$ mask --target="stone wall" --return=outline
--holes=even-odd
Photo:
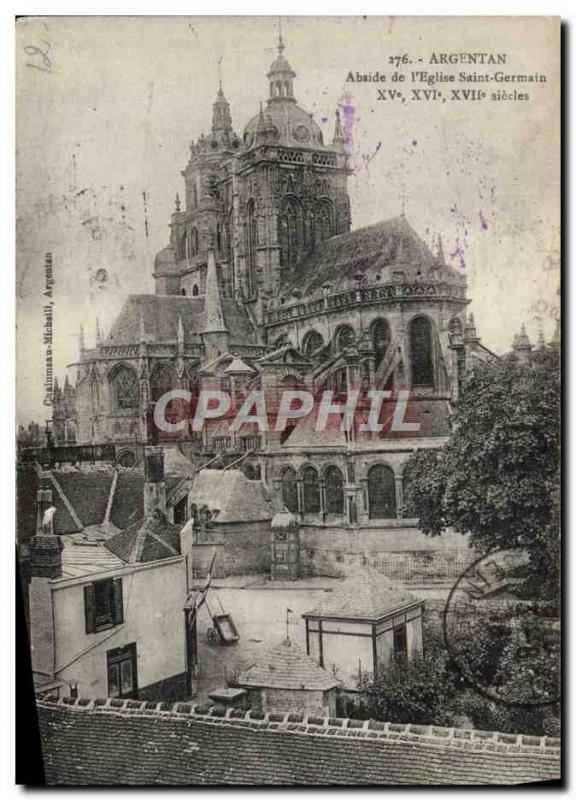
[[[210,539],[193,545],[193,574],[195,578],[205,577],[214,552],[216,550],[216,556],[213,573],[215,577],[224,577],[230,575],[245,575],[255,573],[270,573],[270,521],[266,521],[216,524],[209,532]]]
[[[305,576],[340,576],[348,574],[350,568],[358,564],[358,559],[394,580],[419,583],[444,583],[456,580],[474,558],[474,552],[468,547],[466,537],[450,531],[438,537],[426,537],[418,528],[399,525],[376,526],[370,525],[357,528],[337,527],[326,528],[319,526],[304,525],[300,532],[301,574]]]

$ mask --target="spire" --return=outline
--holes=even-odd
[[[541,326],[539,330],[537,346],[539,350],[543,350],[545,348],[546,344],[544,334],[542,329]]]
[[[230,110],[230,106],[224,95],[222,88],[221,80],[220,80],[216,99],[213,105],[212,126],[212,133],[216,136],[225,137],[229,137],[232,132],[232,122]]]
[[[279,25],[279,35],[277,48],[278,54],[276,58],[273,62],[267,75],[269,82],[269,96],[268,103],[277,102],[296,102],[293,93],[293,80],[296,74],[292,69],[287,59],[283,55],[285,48],[281,32],[280,22]]]
[[[465,326],[464,333],[464,342],[479,342],[473,314],[471,313],[469,316]]]
[[[204,333],[227,333],[222,307],[220,289],[213,247],[212,242],[209,247],[206,280],[204,313],[205,317],[204,322]]]
[[[526,354],[530,352],[533,348],[533,347],[526,332],[524,322],[521,327],[520,334],[517,334],[514,339],[513,348],[514,351],[519,354]]]
[[[179,193],[176,193],[175,200],[175,213],[180,213],[181,209],[181,203],[179,195]]]
[[[339,110],[336,110],[335,121],[335,128],[333,140],[333,145],[338,146],[342,146],[344,142],[344,137],[341,122]]]
[[[439,264],[445,264],[445,257],[443,247],[443,243],[441,234],[437,234],[437,242],[436,259]]]

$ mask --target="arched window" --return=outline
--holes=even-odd
[[[413,387],[418,386],[434,386],[434,368],[432,348],[432,324],[428,318],[420,316],[413,319],[410,324],[410,347],[411,381]]]
[[[280,264],[284,268],[291,268],[296,264],[299,258],[302,241],[302,210],[300,205],[292,196],[284,199],[279,217]]]
[[[76,423],[70,420],[66,422],[66,426],[65,430],[66,436],[66,444],[76,444],[77,438],[77,432]]]
[[[256,259],[257,237],[257,224],[255,216],[255,210],[254,201],[251,200],[248,204],[247,213],[247,218],[245,226],[245,240],[247,271],[247,292],[249,297],[253,297],[256,290]]]
[[[312,330],[305,334],[302,343],[302,352],[307,356],[309,356],[321,347],[324,343],[323,337],[316,331]]]
[[[198,196],[196,182],[194,182],[192,186],[193,200],[193,206],[196,207],[198,203]]]
[[[318,513],[320,510],[320,495],[318,473],[314,467],[309,466],[304,469],[302,474],[303,484],[303,495],[304,513]]]
[[[123,410],[134,409],[138,407],[139,403],[138,381],[134,370],[124,365],[120,365],[114,372],[111,378],[111,385],[114,409],[119,410]]]
[[[372,344],[375,354],[375,369],[377,370],[384,358],[390,343],[390,329],[388,323],[383,319],[377,319],[372,323],[371,330],[371,336]]]
[[[186,296],[186,289],[184,288],[181,289],[181,294],[182,296]]]
[[[332,219],[333,217],[331,204],[327,201],[323,201],[317,204],[315,214],[315,243],[317,244],[323,242],[331,236],[333,231]]]
[[[292,468],[288,467],[282,471],[281,476],[282,502],[287,509],[292,512],[298,512],[298,491],[295,471]]]
[[[173,388],[174,380],[174,376],[172,371],[167,365],[157,365],[152,372],[150,383],[151,395],[151,400],[154,402],[158,401],[164,394]]]
[[[194,284],[192,288],[192,295],[193,297],[197,297],[199,294],[199,289],[197,284]]]
[[[339,468],[335,466],[329,466],[326,470],[324,478],[325,484],[326,508],[327,513],[333,515],[342,515],[344,512],[344,500],[343,477]]]
[[[388,465],[378,464],[370,468],[368,475],[368,488],[369,518],[374,519],[379,519],[396,518],[395,480],[393,471]]]
[[[181,242],[180,255],[182,259],[188,259],[190,256],[190,240],[186,231],[181,238]]]
[[[355,336],[354,331],[349,325],[344,325],[336,330],[335,338],[336,350],[339,352],[348,347],[352,346],[355,341]]]
[[[191,233],[191,240],[190,255],[196,255],[198,252],[198,232],[196,228],[192,228]]]

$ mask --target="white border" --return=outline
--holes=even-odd
[[[15,131],[14,116],[14,17],[25,15],[115,15],[169,16],[261,14],[266,15],[392,15],[411,16],[468,15],[483,16],[524,15],[561,16],[571,29],[575,20],[574,3],[566,0],[544,2],[500,0],[484,0],[480,2],[454,0],[432,3],[421,0],[406,0],[392,4],[366,0],[358,4],[345,0],[318,1],[296,0],[274,4],[274,14],[270,14],[270,2],[247,0],[242,4],[221,0],[195,4],[181,0],[101,2],[90,1],[82,3],[66,1],[13,3],[7,0],[0,11],[1,29],[0,47],[3,87],[0,118],[2,126],[2,187],[0,211],[2,257],[1,266],[0,317],[2,328],[0,339],[0,363],[2,374],[0,445],[1,463],[0,500],[3,552],[1,560],[0,601],[4,614],[3,637],[6,644],[14,642],[14,561],[14,456],[15,438],[14,369],[15,338],[14,213],[14,175]],[[0,780],[4,798],[21,792],[23,788],[14,786],[14,714],[5,715],[0,730]],[[564,349],[565,358],[566,408],[574,386],[574,325],[569,327],[570,309],[574,307],[574,281],[567,280],[571,267],[565,247],[564,282],[566,319]],[[0,665],[5,711],[8,704],[14,709],[14,674],[13,659],[6,645]],[[565,233],[576,230],[576,211],[568,206],[567,198],[574,174],[574,162],[569,156],[568,141],[565,166],[570,166],[569,176],[565,177],[566,208]],[[576,471],[567,457],[566,499],[576,494]],[[574,56],[568,52],[566,59],[565,81],[574,88]],[[564,759],[568,781],[574,746],[574,737],[569,737]],[[574,101],[566,111],[566,130],[574,130]],[[476,796],[499,797],[505,795],[505,789],[475,791]],[[573,574],[576,549],[572,546],[565,572],[567,577]],[[573,457],[574,429],[570,431],[565,418],[566,443]],[[51,790],[51,797],[74,797],[79,790]],[[572,717],[574,710],[574,692],[565,706],[565,720]],[[570,622],[573,597],[566,596],[565,622]],[[569,664],[574,653],[574,639],[568,633],[570,647],[564,658]],[[570,532],[568,507],[564,527],[566,540]],[[401,794],[416,797],[421,791],[417,788]],[[158,796],[166,790],[146,791],[148,797]],[[300,796],[312,796],[313,790],[300,790]],[[189,791],[199,795],[203,790],[192,786]],[[121,789],[109,791],[109,796],[119,794]],[[567,684],[569,679],[568,669],[564,669]],[[568,39],[573,37],[573,30],[568,30]],[[248,795],[249,789],[235,794]],[[387,787],[387,793],[398,791]],[[361,795],[356,789],[349,793]]]

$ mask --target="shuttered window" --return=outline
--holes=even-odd
[[[99,581],[89,584],[84,587],[85,623],[86,633],[92,633],[110,628],[120,624],[124,622],[122,580],[118,578]]]

